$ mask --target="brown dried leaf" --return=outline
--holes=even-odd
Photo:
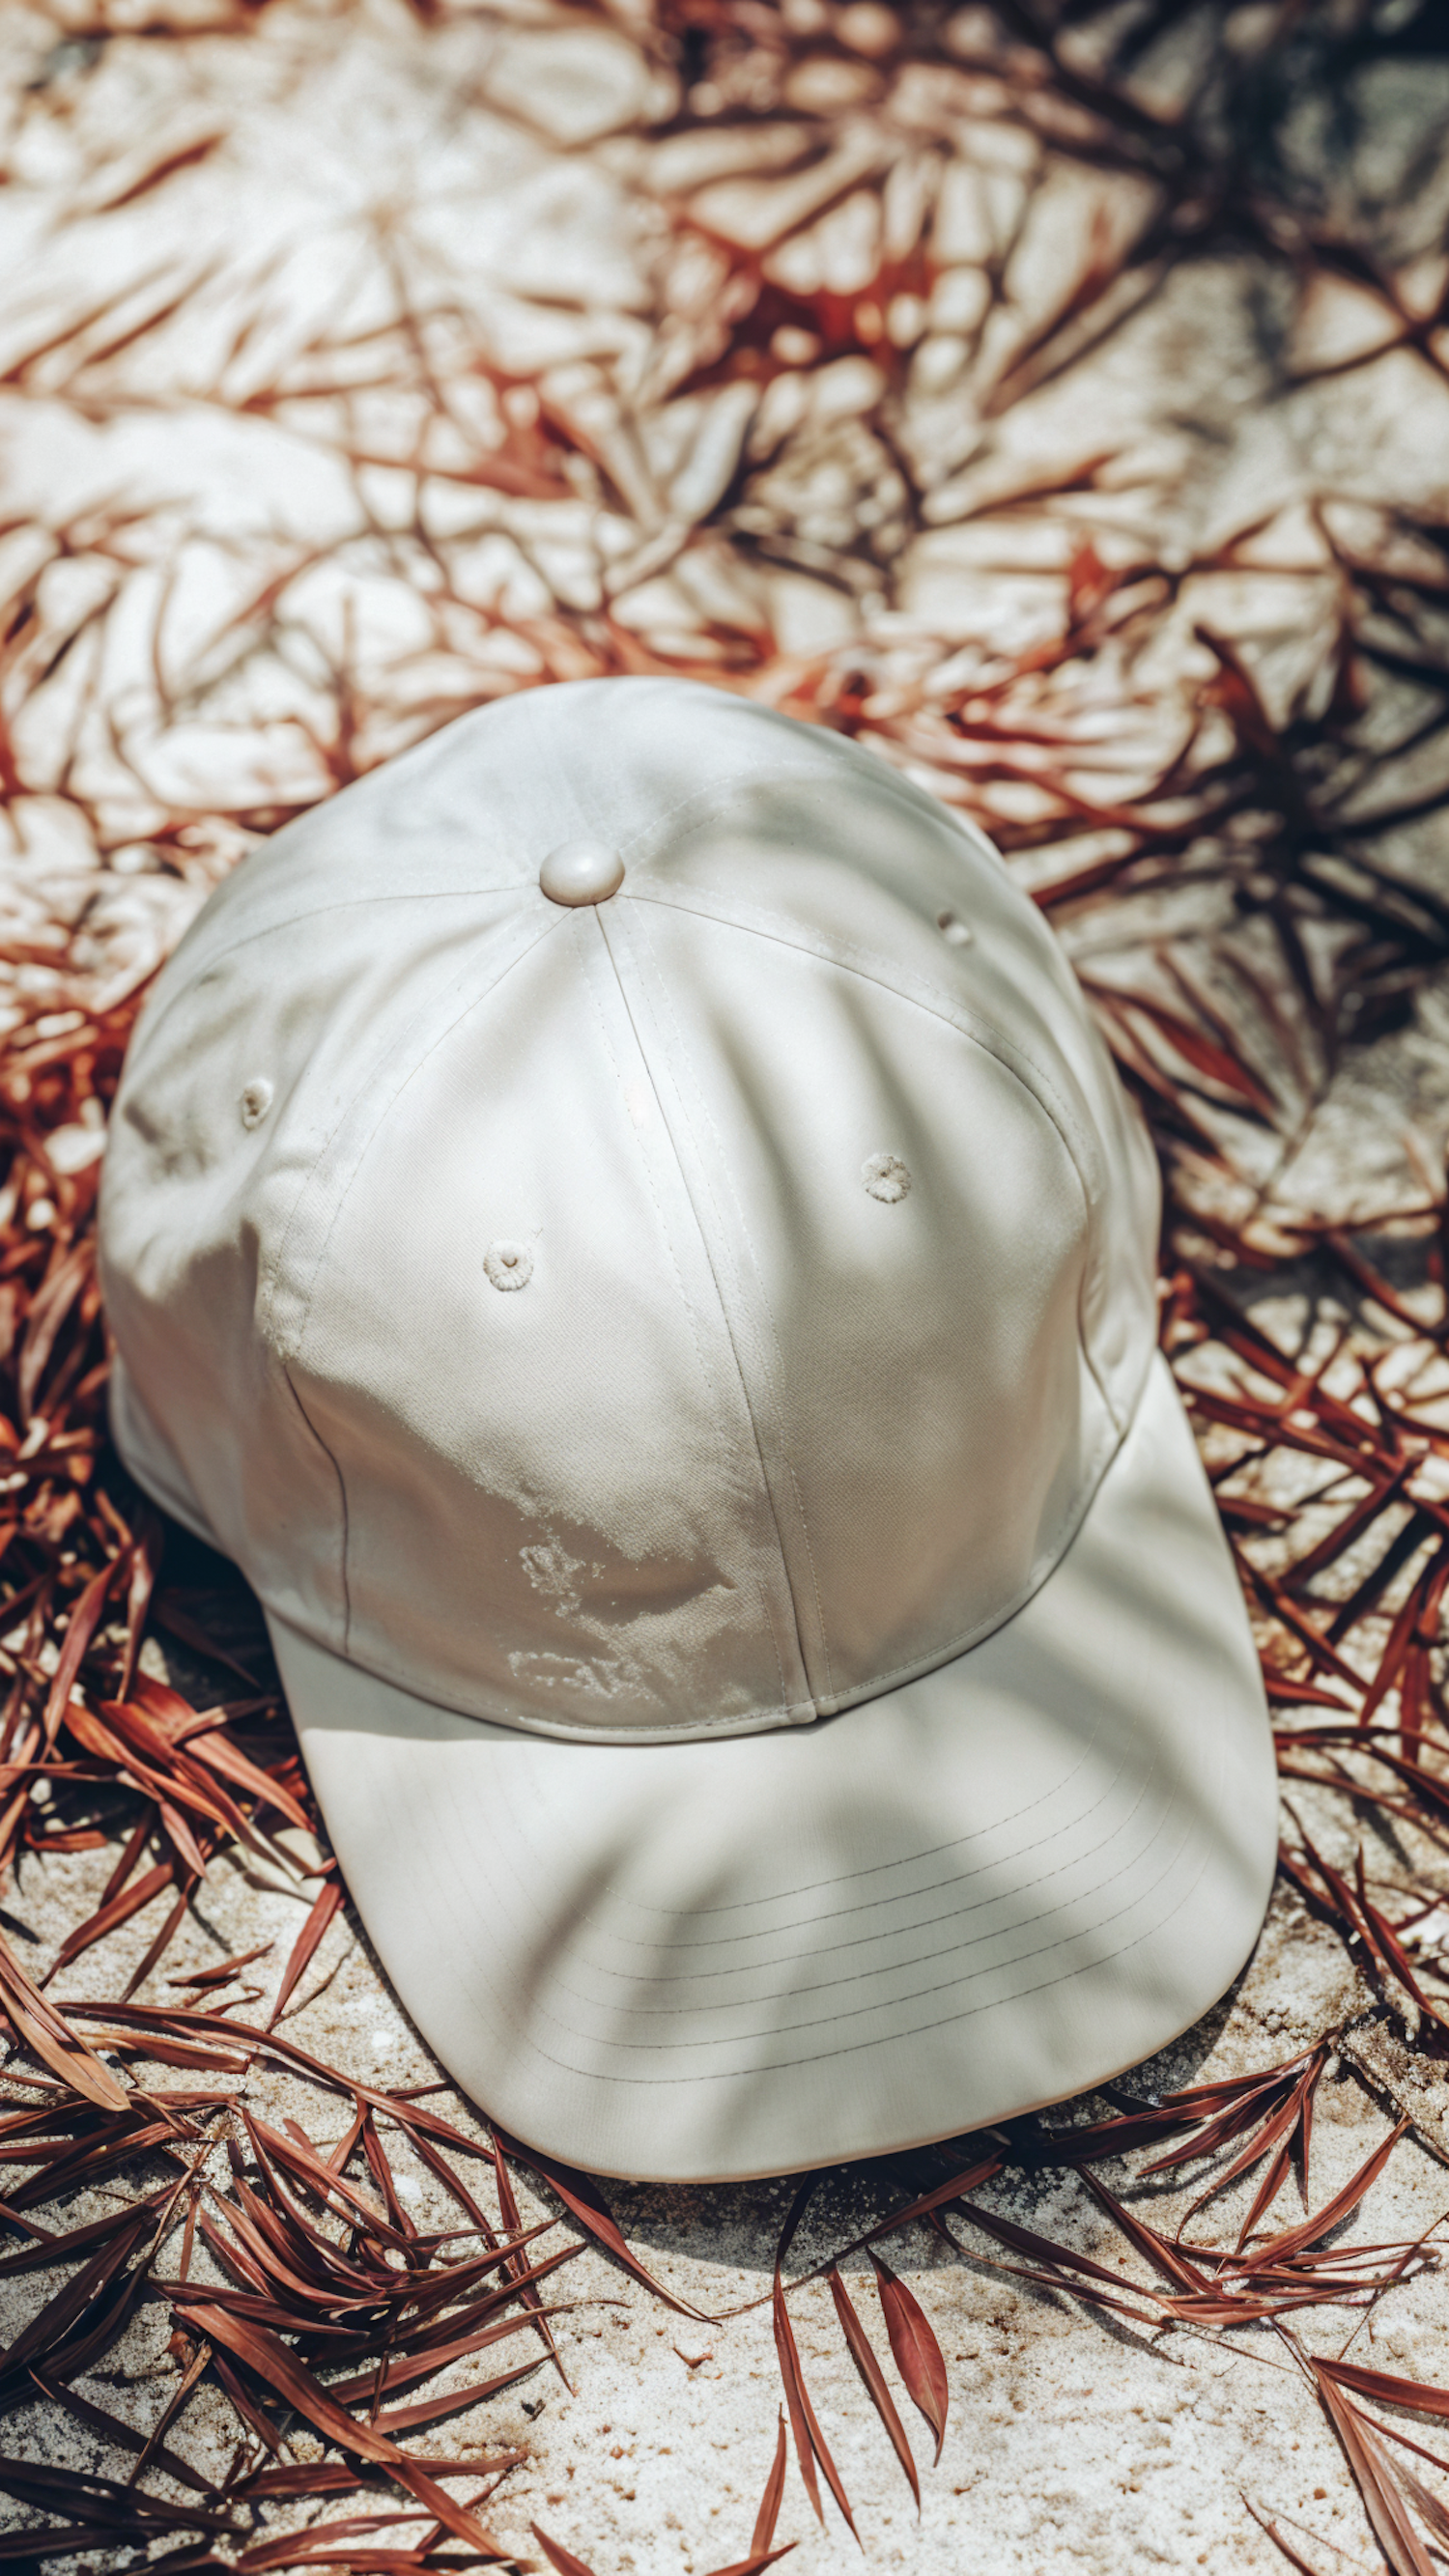
[[[1316,2364],[1310,2364],[1320,2398],[1360,2491],[1373,2529],[1395,2576],[1436,2576],[1432,2563],[1410,2519],[1391,2464],[1366,2417],[1348,2402],[1334,2378]]]
[[[34,1987],[0,1934],[0,2004],[10,2020],[22,2045],[29,2049],[86,2100],[109,2112],[128,2112],[132,2099],[118,2081]]]
[[[891,2349],[904,2386],[936,2436],[935,2462],[939,2463],[945,2436],[949,2406],[949,2384],[943,2355],[932,2326],[912,2293],[880,2257],[870,2254]]]
[[[589,2177],[509,2138],[508,2150],[546,2182],[586,2232],[641,2282],[651,2294],[676,2311],[697,2321],[718,2322],[662,2286],[633,2254],[606,2205],[597,2184]]]
[[[267,2025],[269,2030],[276,2026],[290,1997],[326,1932],[333,1918],[344,1902],[345,1890],[340,1879],[334,1876],[325,1882],[314,1901],[293,1945]]]
[[[1251,2275],[1270,2265],[1278,2267],[1299,2251],[1314,2244],[1353,2214],[1384,2168],[1398,2142],[1412,2124],[1407,2114],[1368,2157],[1347,2184],[1314,2214],[1243,2259],[1242,2269]]]
[[[784,2412],[782,2408],[778,2413],[777,2441],[772,2464],[761,2499],[750,2544],[752,2553],[767,2552],[773,2539],[783,2493],[788,2455]]]
[[[832,2266],[827,2276],[838,2318],[850,2350],[911,2487],[919,2513],[921,2499],[918,2475],[905,2432],[877,2359],[836,2266]]]
[[[762,2571],[792,2552],[798,2543],[788,2542],[777,2548],[752,2551],[746,2558],[730,2562],[727,2566],[706,2572],[706,2576],[762,2576]]]
[[[579,2557],[549,2537],[534,2521],[530,2526],[530,2530],[544,2552],[551,2567],[557,2571],[557,2576],[594,2576],[594,2571]]]

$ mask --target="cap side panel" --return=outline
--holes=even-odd
[[[336,1090],[332,1116],[313,1120],[296,1143],[281,1137],[272,1157],[275,1176],[286,1152],[287,1198],[270,1223],[258,1308],[258,1326],[285,1364],[305,1328],[311,1292],[341,1205],[370,1142],[421,1065],[547,940],[561,936],[564,926],[554,908],[527,898],[537,891],[530,888],[522,902],[474,927],[460,966],[457,933],[447,941],[445,980],[418,973],[416,958],[401,991],[387,996],[364,1052],[352,1040],[340,1050],[348,1070]],[[339,1032],[329,1027],[321,1045],[335,1048]],[[309,1068],[316,1090],[324,1091],[315,1059]]]
[[[1120,1427],[1131,1418],[1155,1340],[1155,1255],[1160,1200],[1155,1157],[1059,945],[1037,911],[981,838],[873,755],[830,737],[819,741],[813,775],[780,766],[678,811],[630,864],[629,890],[634,900],[675,903],[800,941],[950,1012],[963,1012],[974,1032],[1043,1095],[1077,1158],[1093,1209],[1093,1253],[1083,1285],[1083,1327],[1089,1360]],[[840,917],[839,892],[848,883],[855,930]],[[971,934],[955,944],[942,933],[943,921]]]
[[[298,1082],[317,1057],[319,1033],[334,1012],[345,1024],[357,976],[345,943],[333,940],[297,978],[216,961],[190,984],[174,985],[164,1014],[144,1019],[130,1053],[109,1135],[101,1201],[100,1258],[109,1316],[135,1398],[116,1405],[117,1436],[140,1481],[169,1507],[190,1496],[193,1508],[180,1514],[244,1566],[271,1604],[331,1640],[342,1635],[341,1547],[336,1472],[301,1414],[255,1321],[273,1228],[315,1149],[311,1118],[328,1113],[327,1086],[310,1084],[299,1116]],[[265,1114],[249,1124],[244,1109],[249,1081],[261,1075]]]
[[[1153,1282],[1161,1197],[1156,1162],[1146,1129],[1110,1063],[1104,1069],[1115,1098],[1118,1170],[1110,1170],[1088,1103],[1065,1064],[1049,1067],[1044,1050],[1023,1048],[978,1008],[906,968],[888,953],[742,900],[736,894],[691,882],[687,889],[659,876],[638,877],[631,887],[631,899],[742,928],[836,963],[939,1016],[994,1054],[1039,1101],[1077,1165],[1092,1216],[1098,1252],[1085,1268],[1082,1285],[1082,1351],[1120,1433],[1130,1420],[1156,1343]]]
[[[125,1466],[145,1492],[189,1532],[223,1554],[225,1546],[208,1520],[167,1440],[156,1426],[120,1351],[113,1352],[107,1384],[107,1402],[112,1435]]]
[[[1079,1176],[1054,1124],[993,1055],[905,998],[810,953],[721,924],[690,935],[687,977],[669,910],[616,898],[608,929],[741,1352],[819,1705],[839,1705],[945,1661],[1018,1609],[1065,1548],[1121,1435],[1081,1359],[1076,1317],[1088,1218]],[[872,1150],[887,1142],[905,1155],[900,1204],[880,1205],[863,1181]]]
[[[425,891],[409,885],[355,895],[316,889],[304,897],[282,877],[264,888],[265,897],[229,909],[222,906],[222,897],[241,885],[273,846],[270,842],[242,860],[209,899],[165,963],[145,1003],[131,1043],[151,1038],[163,1027],[169,1012],[221,963],[240,963],[248,953],[285,937],[290,941],[346,932],[347,925],[386,923],[392,948],[406,937],[409,913],[424,915],[441,926],[455,919],[459,930],[442,929],[442,936],[454,938],[476,932],[481,921],[513,915],[536,889],[536,871],[522,873],[500,887],[483,892]]]
[[[912,974],[888,953],[833,931],[808,929],[785,914],[733,898],[721,889],[710,902],[704,890],[691,886],[687,893],[655,880],[630,885],[631,899],[706,919],[798,951],[807,958],[840,967],[939,1018],[1000,1060],[1052,1121],[1079,1172],[1085,1197],[1093,1205],[1100,1199],[1104,1179],[1100,1148],[1085,1116],[1085,1104],[1071,1096],[1055,1070],[1005,1034],[1001,1027],[942,988]]]

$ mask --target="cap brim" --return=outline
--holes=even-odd
[[[938,1670],[827,1720],[737,1738],[639,1747],[545,1739],[448,1713],[369,1676],[272,1621],[272,1637],[312,1778],[351,1892],[404,2005],[452,2075],[500,2124],[545,2152],[607,2174],[675,2181],[739,2179],[897,2150],[1028,2110],[1107,2080],[1191,2026],[1235,1977],[1256,1939],[1272,1884],[1278,1819],[1271,1734],[1244,1602],[1191,1435],[1165,1364],[1156,1359],[1135,1420],[1072,1546],[1030,1604],[987,1640]]]

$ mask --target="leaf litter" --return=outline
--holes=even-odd
[[[102,1896],[36,1981],[0,1927],[0,2011],[12,2037],[0,2123],[2,2273],[41,2273],[42,2296],[0,2365],[0,2411],[44,2398],[135,2461],[127,2480],[0,2458],[0,2488],[30,2519],[0,2554],[65,2559],[164,2547],[186,2568],[525,2566],[487,2517],[527,2454],[516,2444],[434,2456],[413,2437],[562,2363],[552,2325],[585,2244],[639,2293],[699,2318],[630,2248],[598,2183],[302,2051],[284,2033],[347,1894],[328,1858],[282,1701],[194,1589],[167,1583],[166,1532],[120,1473],[105,1432],[106,1345],[92,1248],[98,1135],[155,958],[99,975],[78,922],[38,920],[3,943],[14,992],[0,1075],[0,1888],[48,1856],[121,1848]],[[1252,562],[1255,526],[1190,561],[1086,536],[1073,546],[1056,633],[886,672],[868,644],[787,652],[764,618],[705,617],[690,648],[660,652],[605,605],[479,619],[429,537],[428,616],[514,638],[523,661],[409,698],[401,737],[347,642],[330,656],[326,716],[297,717],[311,780],[204,809],[150,799],[144,839],[160,867],[217,869],[254,837],[497,688],[620,669],[684,669],[863,738],[985,825],[1076,950],[1085,988],[1157,1139],[1167,1185],[1162,1339],[1196,1424],[1258,1626],[1283,1778],[1337,1808],[1364,1850],[1341,1868],[1289,1806],[1284,1883],[1344,1944],[1364,1984],[1363,2024],[1400,2025],[1420,2061],[1439,2067],[1449,2038],[1449,1964],[1416,1936],[1441,1900],[1433,1869],[1449,1823],[1449,1730],[1442,1619],[1449,1564],[1449,1208],[1442,1169],[1360,1225],[1325,1221],[1256,1173],[1254,1136],[1285,1155],[1351,1050],[1398,1027],[1449,956],[1449,910],[1403,840],[1441,805],[1449,724],[1449,524],[1432,508],[1342,503],[1329,492],[1310,511],[1335,584],[1312,672],[1280,706],[1221,621],[1196,620],[1197,678],[1176,740],[1137,768],[1094,725],[1093,675],[1117,674],[1119,727],[1135,722],[1134,675],[1192,587]],[[1433,2242],[1340,2242],[1408,2136],[1444,2153],[1411,2099],[1350,2181],[1313,2202],[1313,2102],[1355,2037],[1336,2027],[1280,2064],[1141,2103],[1106,2087],[1097,2117],[1065,2127],[1046,2115],[878,2169],[891,2212],[790,2282],[790,2247],[824,2176],[799,2189],[780,2236],[770,2301],[784,2406],[741,2576],[773,2563],[792,2454],[813,2515],[854,2510],[807,2385],[790,2297],[822,2279],[858,2384],[919,2504],[922,2479],[885,2362],[941,2455],[951,2406],[948,2365],[926,2309],[876,2249],[901,2230],[1141,2335],[1269,2336],[1316,2392],[1388,2566],[1422,2575],[1449,2515],[1399,2450],[1443,2466],[1398,2420],[1449,2416],[1449,2390],[1306,2348],[1304,2318],[1357,2328],[1391,2287],[1438,2264]],[[1039,148],[1139,186],[1137,228],[1094,218],[1083,262],[1027,328],[1008,311],[1012,238],[999,245],[963,364],[983,420],[1052,382],[1231,228],[1263,259],[1358,280],[1398,344],[1442,370],[1438,318],[1409,308],[1389,266],[1290,190],[1275,155],[1271,77],[1209,11],[1219,125],[1156,102],[1135,78],[1148,37],[1093,13],[1008,8],[957,35],[882,12],[876,59],[974,85],[973,102]],[[667,200],[678,237],[722,263],[718,344],[679,383],[683,398],[859,361],[877,369],[882,436],[910,344],[884,318],[931,295],[939,268],[928,212],[847,292],[812,273],[807,247],[831,206],[811,175],[836,142],[825,108],[771,165],[794,198],[768,255],[730,236],[698,184]],[[9,804],[58,795],[104,854],[116,835],[77,751],[103,682],[91,651],[144,560],[142,514],[108,503],[41,537],[5,600],[0,771]],[[666,0],[639,39],[656,67],[694,80],[662,142],[732,131],[747,167],[803,57],[859,67],[861,50],[727,0]],[[494,443],[427,470],[537,506],[588,492],[628,516],[633,468],[616,426],[471,351],[466,367],[496,405]],[[448,399],[424,312],[347,341],[326,329],[246,410],[293,421],[366,406],[363,370],[421,407],[412,452],[354,426],[339,445],[350,471],[411,470]],[[102,417],[128,400],[116,369],[169,330],[207,280],[163,262],[123,321],[103,298],[11,360],[6,385]],[[220,1856],[240,1852],[285,1867],[311,1900],[284,1962],[264,1943],[179,1977],[165,1963]],[[783,450],[758,433],[695,530],[762,564],[819,570],[822,538],[761,502]],[[146,2434],[79,2391],[147,2306],[169,2316],[176,2385]],[[862,598],[906,526],[946,514],[897,438],[876,490],[896,497],[836,555],[832,579]],[[1008,2176],[1067,2179],[1092,2242],[1120,2241],[1129,2271],[1024,2225],[983,2197]],[[290,597],[322,558],[307,544],[240,600],[225,644],[237,665],[285,643]],[[294,2069],[347,2123],[331,2149],[247,2106],[247,2078],[265,2064]],[[1105,498],[1116,462],[1109,450],[1006,491],[1020,528]],[[65,1973],[164,1898],[162,1923],[121,1992],[76,1998]],[[96,207],[131,208],[226,147],[210,130],[119,168]],[[1248,1313],[1244,1287],[1291,1271],[1333,1329],[1288,1347]],[[231,2408],[236,2449],[216,2482],[173,2447],[201,2385]],[[25,719],[73,689],[73,750],[56,777],[28,772]],[[196,1707],[142,1656],[159,1637],[224,1671],[227,1697]],[[425,2166],[457,2223],[421,2230],[398,2193],[397,2140]],[[1332,73],[1336,36],[1308,14],[1272,37]],[[1162,906],[1185,893],[1219,906],[1213,933],[1164,931]],[[531,2543],[562,2576],[591,2576],[590,2561],[535,2521]],[[219,0],[207,26],[245,45],[264,10]],[[1288,2563],[1308,2567],[1285,2517],[1243,2502]],[[102,577],[83,605],[60,610],[57,572],[82,563]],[[70,2227],[59,2204],[101,2185],[118,2203]],[[271,2518],[332,2499],[350,2509],[297,2530]],[[157,628],[161,720],[184,717]],[[559,2216],[523,2223],[513,2168]],[[1169,2235],[1150,2214],[1180,2184],[1192,2194]],[[882,2349],[850,2293],[875,2279]],[[1216,2240],[1212,2207],[1230,2193],[1247,2203]],[[1082,937],[1110,920],[1116,943],[1098,963]]]

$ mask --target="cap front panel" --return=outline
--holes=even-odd
[[[618,902],[603,921],[722,1287],[751,1401],[817,1703],[830,1708],[942,1661],[1011,1613],[1060,1553],[1118,1437],[1079,1348],[1078,1310],[1088,1228],[1083,1183],[1057,1129],[1011,1070],[940,1014],[803,948],[658,904]]]
[[[768,1725],[811,1712],[780,1553],[736,1362],[696,1223],[592,912],[551,914],[556,926],[485,999],[408,1059],[391,1090],[375,1092],[317,1170],[283,1256],[290,1381],[345,1491],[349,1657],[452,1708],[529,1725],[610,1734]],[[304,1268],[300,1246],[319,1232],[311,1208],[328,1211],[324,1235]]]

